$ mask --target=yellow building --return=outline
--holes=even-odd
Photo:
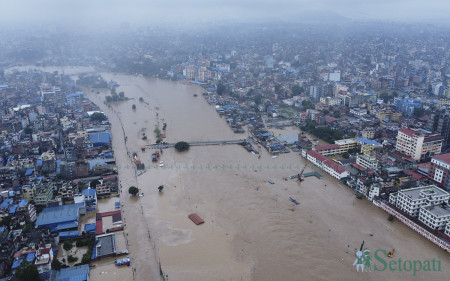
[[[402,113],[398,112],[396,112],[392,109],[388,109],[384,110],[380,110],[378,113],[378,117],[380,121],[382,121],[386,118],[387,118],[394,121],[399,121],[399,120],[402,115]]]

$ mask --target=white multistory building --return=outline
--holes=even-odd
[[[422,207],[431,206],[435,206],[439,205],[443,203],[448,203],[450,198],[450,194],[444,190],[434,185],[430,185],[403,190],[398,191],[398,194],[390,194],[390,203],[394,204],[395,206],[409,215],[413,217],[418,217]]]

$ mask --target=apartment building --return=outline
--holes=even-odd
[[[372,140],[365,138],[358,138],[357,142],[359,146],[360,144],[361,149],[361,153],[362,153],[369,156],[372,155],[372,151],[377,148],[381,148],[383,146],[382,144]]]
[[[421,130],[413,130],[409,128],[405,128],[398,131],[397,137],[396,150],[412,158],[417,161],[426,158],[424,157],[440,154],[442,149],[443,137],[439,135],[431,135],[431,133],[427,131]]]
[[[340,180],[341,179],[349,176],[349,172],[341,165],[329,159],[323,155],[314,150],[310,150],[303,154],[307,159],[309,161],[323,170],[335,178]]]
[[[425,224],[429,227],[435,230],[443,230],[447,227],[445,226],[450,223],[450,211],[440,206],[427,206],[421,208],[419,214],[419,220]]]
[[[395,112],[395,110],[391,109],[384,109],[386,110],[382,110],[378,111],[378,117],[380,121],[382,121],[386,118],[387,118],[393,121],[399,121],[399,120],[402,115],[402,113],[400,112]]]
[[[450,191],[450,153],[439,155],[433,157],[432,156],[431,163],[428,173],[428,177],[437,183],[439,186],[448,191]]]
[[[360,155],[357,155],[356,162],[356,163],[366,169],[376,169],[378,166],[378,161],[375,156],[371,156],[364,154]]]
[[[312,149],[325,156],[341,154],[347,152],[351,149],[356,148],[357,142],[355,139],[343,139],[341,140],[337,140],[336,139],[335,144],[331,144],[327,145],[313,147]]]
[[[364,138],[368,139],[372,139],[376,136],[375,135],[376,130],[372,127],[366,127],[368,128],[364,128],[361,132],[361,136]]]
[[[443,203],[448,203],[450,198],[450,194],[444,190],[434,185],[425,186],[408,189],[399,191],[395,194],[391,194],[389,200],[391,204],[393,204],[401,210],[413,217],[418,217],[420,212],[420,208],[427,206],[434,206],[439,205]]]
[[[347,139],[337,140],[336,139],[335,144],[339,145],[340,151],[340,153],[348,152],[348,151],[357,147],[357,143],[356,139],[350,138],[352,139]]]

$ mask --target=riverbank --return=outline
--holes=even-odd
[[[242,135],[233,133],[226,123],[204,99],[194,98],[193,94],[200,93],[203,89],[167,81],[106,73],[102,73],[105,79],[117,82],[130,100],[108,106],[103,103],[105,93],[85,92],[109,117],[112,125],[113,143],[123,191],[121,196],[129,241],[135,280],[159,280],[158,261],[169,280],[330,280],[356,280],[362,277],[352,265],[355,259],[355,249],[363,242],[373,253],[378,249],[396,249],[395,257],[412,260],[422,260],[440,257],[443,272],[423,272],[414,278],[420,280],[446,280],[450,266],[449,256],[400,222],[388,222],[386,213],[367,201],[355,199],[353,192],[326,174],[322,180],[311,176],[300,183],[282,178],[296,174],[306,163],[297,153],[282,154],[275,160],[263,149],[259,158],[238,145],[193,147],[182,154],[169,149],[163,151],[164,167],[152,166],[150,157],[151,151],[142,152],[139,147],[155,142],[153,131],[158,124],[167,123],[166,142],[222,140],[241,139]],[[410,280],[412,272],[391,272],[387,271],[364,274],[366,280]],[[142,176],[136,176],[130,156],[135,151],[148,169]],[[126,191],[130,185],[136,185],[145,193],[144,197],[130,197]],[[206,221],[203,225],[196,226],[186,216],[194,211]],[[295,206],[289,199],[290,195],[301,203]],[[156,188],[161,184],[165,187],[161,194]],[[142,140],[142,132],[146,132],[147,140]],[[305,172],[315,170],[309,165]],[[132,104],[136,104],[136,112],[131,109]],[[138,102],[142,96],[146,103]]]
[[[196,147],[187,152],[179,154],[172,150],[164,151],[162,159],[165,163],[165,169],[154,167],[138,178],[138,186],[145,192],[145,197],[140,198],[146,223],[157,238],[155,242],[163,270],[171,280],[240,280],[241,276],[243,280],[294,280],[299,276],[316,280],[340,275],[344,281],[358,278],[353,267],[354,251],[363,241],[370,250],[395,248],[400,257],[423,259],[445,254],[399,222],[391,223],[384,212],[366,201],[356,199],[351,191],[328,176],[323,179],[309,178],[300,184],[293,180],[284,182],[283,177],[293,174],[305,163],[296,153],[281,155],[276,159],[263,150],[261,159],[238,146],[220,146],[215,147]],[[239,139],[241,135],[235,134],[205,101],[193,97],[193,93],[201,93],[201,88],[177,84],[172,82],[109,74],[103,74],[108,81],[113,80],[121,85],[118,90],[123,91],[133,100],[111,106],[123,121],[125,134],[129,136],[128,148],[136,150],[144,144],[154,142],[152,132],[158,121],[167,123],[166,141],[175,142],[180,140],[195,141]],[[395,280],[404,280],[409,278],[390,272],[376,272],[366,276],[370,281],[386,277]],[[196,212],[205,220],[205,224],[196,227],[186,218],[190,212]],[[149,152],[139,152],[139,157],[150,166]],[[143,130],[151,137],[145,142],[139,136]],[[289,195],[298,200],[301,205],[294,206],[289,199]],[[422,279],[444,277],[433,272]],[[163,194],[159,194],[155,188],[161,184],[165,186]],[[137,100],[142,96],[149,105],[142,105]],[[134,113],[131,109],[133,103],[138,107]],[[139,221],[133,228],[143,227]],[[443,260],[448,270],[448,258]],[[274,185],[268,184],[268,180],[275,181]],[[104,97],[97,95],[99,102]]]

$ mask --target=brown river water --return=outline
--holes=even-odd
[[[301,183],[283,178],[298,173],[306,163],[297,153],[292,152],[273,159],[270,154],[263,150],[260,158],[237,145],[191,147],[188,152],[178,153],[173,149],[165,149],[161,157],[164,167],[151,163],[151,150],[141,151],[141,147],[155,142],[154,128],[167,123],[166,142],[227,140],[244,139],[248,135],[233,133],[226,123],[202,97],[203,88],[169,81],[102,72],[103,78],[119,83],[118,92],[123,91],[130,100],[109,105],[103,103],[106,92],[86,91],[87,96],[109,116],[112,125],[113,145],[123,192],[120,199],[124,205],[124,216],[134,274],[108,276],[113,280],[161,280],[159,263],[166,280],[357,280],[447,280],[450,272],[450,255],[398,221],[389,222],[387,213],[365,200],[357,200],[352,191],[321,171],[323,179],[308,177]],[[394,259],[383,258],[388,263],[394,260],[435,260],[440,262],[441,271],[420,271],[415,277],[411,271],[388,270],[373,272],[358,273],[354,265],[355,248],[359,248],[363,240],[373,256],[377,249],[395,250]],[[148,170],[141,175],[137,175],[130,157],[135,151]],[[144,193],[144,197],[130,197],[127,191],[134,184]],[[206,223],[196,226],[187,217],[190,213],[197,213]],[[290,195],[301,203],[295,206],[289,199]],[[295,129],[277,130],[275,134],[295,131]],[[164,185],[164,192],[158,193],[158,185]],[[310,163],[305,172],[315,170]],[[106,280],[94,275],[90,280]],[[141,140],[144,132],[148,139]],[[131,110],[134,103],[137,110]],[[379,261],[376,266],[383,268]],[[142,96],[144,103],[138,101]]]

